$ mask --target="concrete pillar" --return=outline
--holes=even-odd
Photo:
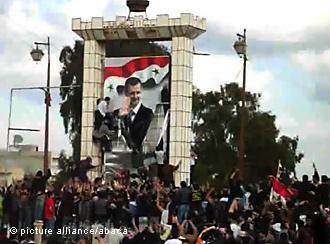
[[[170,137],[170,149],[169,153],[170,157],[170,164],[175,165],[180,164],[179,168],[175,173],[174,177],[176,185],[179,185],[180,181],[185,181],[190,185],[190,162],[192,134],[191,127],[192,96],[192,78],[193,56],[193,40],[187,37],[172,37],[172,57],[171,90]]]
[[[42,234],[40,233],[43,233],[43,221],[41,220],[36,220],[34,223],[35,232],[34,236],[34,240],[35,244],[41,244],[42,242]]]
[[[94,112],[96,109],[96,103],[97,99],[103,96],[102,92],[103,90],[103,61],[105,54],[105,44],[95,40],[86,40],[84,46],[84,66],[83,89],[82,119],[81,140],[81,159],[91,156],[93,160],[93,165],[102,165],[101,158],[101,153],[98,146],[92,142],[92,135],[94,119]],[[97,167],[90,172],[89,177],[94,178],[100,175],[101,167]]]

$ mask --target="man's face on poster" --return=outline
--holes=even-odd
[[[129,85],[128,88],[128,92],[127,92],[130,99],[130,107],[134,108],[140,102],[141,88],[141,84],[139,83],[135,85]]]

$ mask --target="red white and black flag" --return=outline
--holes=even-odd
[[[143,90],[141,97],[144,105],[154,110],[157,103],[159,103],[161,90],[163,89],[164,85],[168,85],[169,79],[169,72],[170,56],[150,56],[148,57],[130,57],[108,58],[105,59],[104,75],[104,97],[109,96],[111,100],[112,109],[116,109],[120,107],[124,93],[124,85],[126,80],[130,77],[136,77],[140,79],[142,84]]]
[[[279,196],[285,199],[290,197],[295,196],[298,194],[298,191],[286,185],[282,182],[279,180],[284,171],[284,167],[282,165],[280,161],[279,160],[276,176],[270,176],[270,181],[271,179],[272,186],[270,194],[270,201],[271,201]]]
[[[280,195],[281,197],[285,198],[289,198],[297,195],[298,193],[298,191],[288,186],[287,186],[277,179],[276,177],[272,176],[271,175],[272,187],[273,191]]]

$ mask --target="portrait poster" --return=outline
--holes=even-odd
[[[167,131],[169,118],[170,86],[170,56],[149,56],[147,57],[113,57],[105,59],[104,74],[104,97],[110,97],[110,111],[117,115],[121,112],[123,107],[127,106],[127,100],[129,105],[133,103],[128,92],[138,87],[139,91],[139,105],[135,107],[131,106],[128,110],[135,111],[133,120],[129,120],[129,124],[141,124],[135,128],[141,128],[144,124],[144,128],[136,132],[132,131],[135,127],[126,126],[127,130],[124,129],[122,117],[118,116],[118,127],[117,137],[112,144],[112,152],[107,154],[105,159],[108,165],[114,164],[126,168],[134,167],[134,158],[132,159],[132,154],[138,154],[138,158],[142,159],[144,165],[162,161],[158,156],[164,153],[167,143]],[[132,78],[137,78],[140,84],[138,85],[127,85],[125,89],[125,84],[128,79],[132,80]],[[129,134],[133,142],[139,145],[132,146],[129,142],[125,133]],[[148,116],[152,113],[152,119],[149,120],[143,117]],[[139,135],[139,140],[135,140],[135,135]]]

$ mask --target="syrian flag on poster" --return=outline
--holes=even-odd
[[[170,56],[149,56],[147,57],[130,57],[108,58],[105,59],[104,75],[104,97],[109,96],[111,99],[111,109],[115,110],[115,109],[119,108],[122,103],[122,99],[124,98],[124,85],[126,80],[130,77],[135,77],[140,79],[142,84],[143,90],[141,96],[143,104],[154,110],[157,103],[160,99],[160,94],[163,86],[169,82],[169,70]]]

